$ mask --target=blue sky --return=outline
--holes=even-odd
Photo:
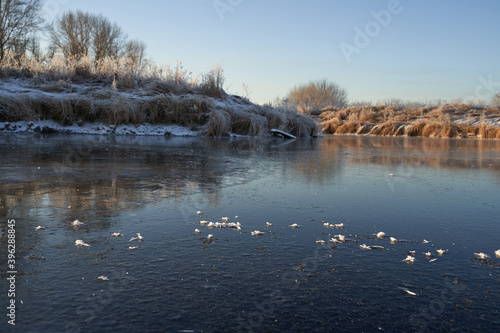
[[[47,0],[47,18],[54,18],[66,11],[77,9],[103,15],[120,25],[130,38],[136,38],[146,42],[148,57],[161,65],[167,64],[175,65],[178,60],[195,74],[206,72],[214,65],[221,64],[225,72],[227,93],[243,94],[242,83],[249,85],[251,101],[265,103],[285,94],[295,85],[323,78],[333,81],[344,87],[352,101],[381,101],[394,98],[414,101],[489,99],[500,90],[500,19],[500,1],[432,0],[316,0],[144,0],[140,1],[122,0]]]

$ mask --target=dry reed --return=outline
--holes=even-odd
[[[445,138],[467,138],[500,139],[500,108],[463,103],[424,105],[413,103],[397,103],[392,101],[388,104],[370,105],[353,105],[344,109],[334,108],[325,108],[319,116],[321,127],[324,133],[331,134],[366,134],[386,136],[415,136]]]

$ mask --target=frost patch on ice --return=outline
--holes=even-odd
[[[113,134],[120,135],[141,135],[162,136],[166,135],[177,136],[196,136],[200,135],[200,131],[193,131],[187,128],[177,125],[155,125],[149,124],[127,125],[108,125],[96,123],[86,123],[74,124],[69,126],[65,126],[51,120],[43,120],[35,122],[29,121],[7,122],[0,122],[0,132],[18,133],[27,132],[56,133],[92,134],[101,135]]]

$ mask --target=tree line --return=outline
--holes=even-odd
[[[145,64],[146,56],[146,44],[139,40],[129,40],[127,35],[118,24],[110,22],[105,16],[81,11],[69,11],[57,18],[51,23],[44,22],[41,11],[43,0],[0,0],[0,62],[2,62],[9,51],[17,58],[26,57],[34,57],[38,59],[41,55],[40,42],[40,33],[48,34],[50,42],[48,52],[49,58],[60,52],[66,59],[79,60],[84,57],[90,57],[96,62],[109,57],[118,58],[127,57],[136,69],[140,69]]]

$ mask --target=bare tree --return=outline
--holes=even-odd
[[[119,57],[124,44],[125,36],[120,27],[116,23],[112,23],[105,17],[101,15],[93,16],[94,26],[92,45],[95,61],[109,57]]]
[[[35,35],[28,37],[28,42],[26,47],[26,51],[32,53],[30,54],[38,60],[39,61],[42,53],[39,40]]]
[[[133,65],[135,70],[140,70],[143,66],[145,61],[146,49],[146,44],[139,40],[132,40],[125,43],[124,50],[123,54],[130,59]]]
[[[50,29],[51,41],[55,47],[61,50],[66,58],[73,58],[78,60],[85,56],[89,55],[91,48],[91,41],[93,30],[94,19],[90,14],[80,11],[72,12],[70,11],[63,14],[63,16],[54,23]]]
[[[50,29],[52,44],[52,48],[61,50],[66,58],[72,58],[78,60],[85,56],[91,56],[96,62],[108,57],[119,57],[123,55],[131,59],[136,69],[140,69],[144,63],[146,45],[143,42],[136,40],[126,42],[126,35],[116,23],[111,23],[106,17],[85,12],[79,11],[73,12],[69,11],[56,21]]]
[[[490,107],[496,108],[500,108],[500,93],[496,94],[492,99],[490,104],[492,106]]]
[[[313,81],[307,84],[302,84],[291,89],[286,98],[288,103],[294,104],[298,107],[309,110],[314,109],[320,109],[329,106],[344,106],[347,102],[347,94],[346,90],[335,83],[329,82],[324,78],[323,80]]]
[[[42,0],[0,0],[0,61],[3,60],[6,51],[9,50],[15,51],[26,50],[29,38],[28,36],[36,32],[43,22],[40,12]]]

